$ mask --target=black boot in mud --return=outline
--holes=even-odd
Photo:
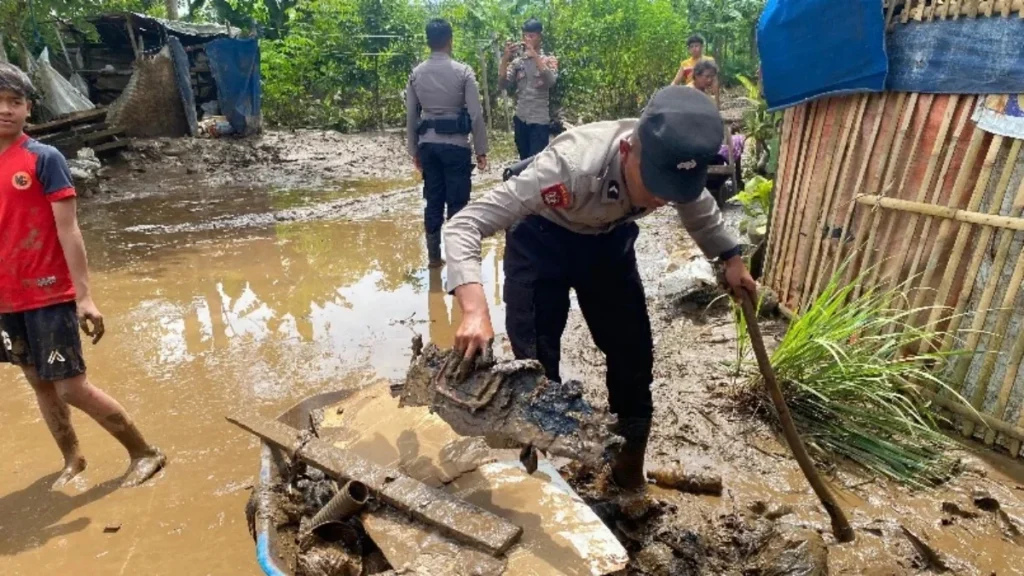
[[[435,233],[426,235],[426,239],[429,263],[428,264],[429,268],[434,269],[443,267],[445,263],[441,255],[441,235],[440,231]]]
[[[644,472],[644,464],[646,448],[652,420],[644,418],[624,418],[617,427],[616,433],[626,439],[625,444],[613,460],[611,468],[613,482],[621,489],[629,491],[641,491],[647,484]]]

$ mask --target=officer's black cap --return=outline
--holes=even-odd
[[[527,33],[543,33],[543,28],[542,24],[537,18],[530,18],[524,23],[522,28],[522,32]]]
[[[669,86],[658,91],[650,100],[642,114],[636,129],[641,144],[640,157],[642,182],[653,195],[671,202],[689,202],[697,199],[705,188],[708,166],[720,149],[724,139],[723,121],[713,101],[706,95],[693,88],[678,86]]]

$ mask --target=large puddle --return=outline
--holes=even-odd
[[[94,292],[107,321],[107,337],[85,353],[93,381],[122,401],[139,421],[144,433],[169,454],[170,466],[155,481],[135,490],[114,490],[128,461],[118,445],[80,412],[73,415],[90,469],[62,493],[47,490],[61,458],[38,412],[32,392],[12,366],[0,367],[7,394],[0,415],[6,435],[0,453],[0,571],[4,574],[241,574],[258,572],[242,509],[258,468],[256,442],[224,422],[225,414],[253,411],[272,417],[308,394],[403,375],[413,333],[449,347],[459,318],[451,297],[443,294],[441,273],[428,273],[418,196],[410,193],[372,218],[282,223],[254,228],[212,230],[202,225],[227,215],[252,214],[364,194],[356,185],[325,196],[293,193],[284,196],[233,190],[95,202],[83,207],[83,229],[92,260]],[[485,247],[483,273],[497,331],[503,331],[500,242],[492,238]],[[115,533],[103,529],[120,524]]]

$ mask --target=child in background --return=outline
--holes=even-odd
[[[705,46],[705,41],[703,37],[699,35],[693,35],[688,39],[687,44],[690,56],[681,62],[678,72],[671,84],[692,86],[694,81],[694,72],[698,63],[704,60],[708,60],[714,62],[713,58],[703,55],[703,51]]]
[[[64,458],[64,467],[52,487],[56,490],[87,468],[75,431],[71,424],[69,405],[84,411],[125,447],[132,462],[120,485],[127,487],[139,485],[155,475],[167,461],[159,449],[147,443],[122,405],[87,380],[79,327],[97,343],[104,334],[103,318],[91,297],[86,251],[77,220],[76,194],[66,160],[56,149],[33,140],[23,132],[32,105],[30,99],[34,90],[29,78],[15,66],[0,61],[0,344],[3,348],[0,360],[19,366],[35,393],[42,415]]]

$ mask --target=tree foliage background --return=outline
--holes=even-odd
[[[707,51],[718,59],[725,84],[732,84],[737,73],[753,77],[756,67],[754,31],[764,0],[165,0],[3,0],[0,10],[0,31],[15,53],[24,45],[38,53],[44,43],[55,50],[56,19],[81,21],[85,16],[112,11],[132,10],[163,17],[177,9],[183,19],[225,21],[261,37],[265,120],[272,125],[356,130],[378,125],[401,125],[404,121],[402,93],[411,69],[427,55],[423,28],[429,17],[444,17],[452,23],[455,33],[454,57],[473,66],[482,86],[486,77],[492,119],[497,127],[507,122],[509,101],[499,98],[496,87],[499,53],[505,41],[518,38],[522,22],[533,15],[545,24],[545,50],[559,57],[560,76],[555,95],[556,106],[571,123],[636,115],[650,94],[671,80],[681,60],[687,56],[686,38],[700,32],[708,41]]]

